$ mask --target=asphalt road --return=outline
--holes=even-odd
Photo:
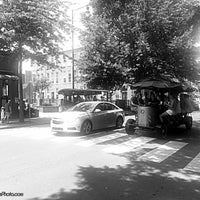
[[[194,126],[190,132],[186,132],[183,126],[171,131],[167,140],[160,139],[158,132],[138,131],[136,135],[127,135],[123,129],[115,130],[106,130],[98,132],[88,136],[76,136],[72,134],[52,133],[49,127],[44,125],[43,126],[6,129],[0,131],[0,200],[16,199],[31,200],[139,200],[199,200],[200,193],[200,122],[197,115],[195,119]],[[23,196],[9,196],[10,194],[23,193]]]

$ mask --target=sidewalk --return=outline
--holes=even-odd
[[[39,117],[35,118],[25,118],[23,123],[19,122],[19,119],[11,119],[9,123],[8,124],[6,123],[1,123],[0,121],[0,130],[5,129],[11,128],[26,127],[34,126],[39,125],[50,124],[51,116],[52,116],[51,114],[45,115],[44,116],[41,112],[39,115]]]

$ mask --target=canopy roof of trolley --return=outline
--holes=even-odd
[[[102,92],[107,93],[111,92],[109,90],[105,90],[89,89],[75,89],[65,88],[67,89],[62,89],[58,91],[58,94],[61,94],[66,96],[81,95],[86,95],[84,96],[91,95],[95,95],[102,94]]]
[[[131,88],[134,89],[155,89],[168,91],[173,90],[178,92],[182,92],[186,91],[187,92],[191,92],[195,90],[194,88],[187,83],[182,83],[175,81],[171,79],[159,78],[147,78],[133,84],[131,84]]]

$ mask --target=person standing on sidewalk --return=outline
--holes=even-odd
[[[12,114],[11,104],[11,100],[7,100],[9,101],[5,104],[5,120],[8,124],[9,123],[9,119],[11,114]]]
[[[4,123],[5,117],[5,107],[2,106],[1,109],[1,123]]]

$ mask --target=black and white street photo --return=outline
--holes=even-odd
[[[200,200],[200,0],[45,0],[0,0],[0,200]]]

